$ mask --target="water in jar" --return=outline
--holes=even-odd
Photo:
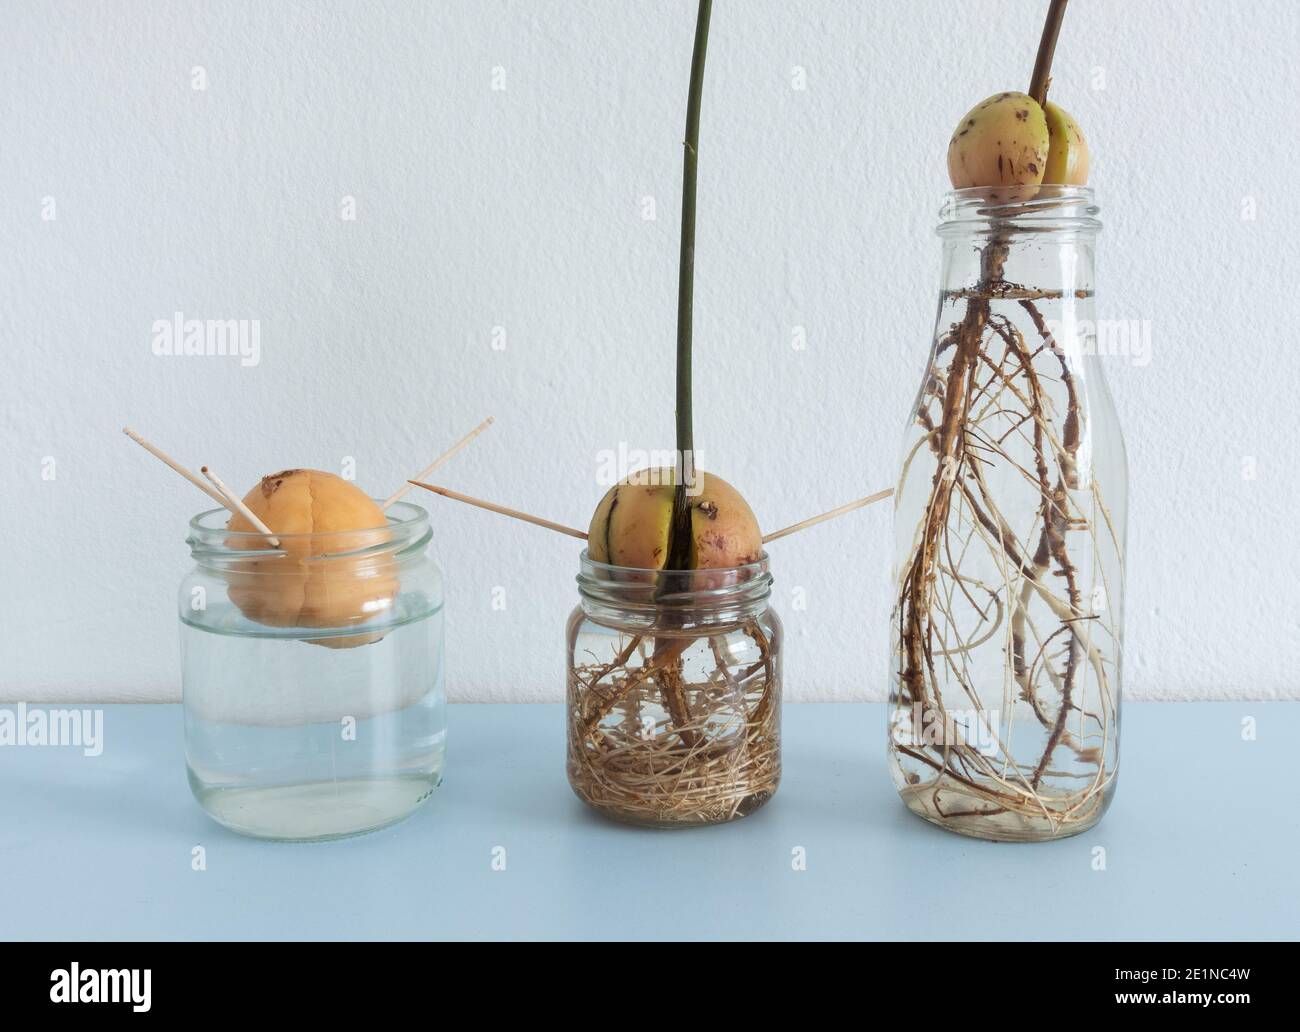
[[[248,836],[296,840],[335,838],[378,829],[410,814],[439,785],[444,761],[445,737],[441,606],[404,595],[392,620],[363,633],[308,631],[289,633],[248,622],[228,603],[196,620],[182,618],[181,630],[188,771],[193,793],[207,812],[220,823]],[[325,642],[346,640],[352,647],[329,647]]]

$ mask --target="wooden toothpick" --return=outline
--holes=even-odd
[[[233,510],[224,497],[193,473],[146,439],[128,427],[123,427],[123,433],[180,475],[202,490],[223,507]]]
[[[771,542],[807,528],[859,509],[889,497],[895,493],[893,488],[880,491],[822,514],[810,518],[767,535],[762,538],[764,544]]]
[[[450,489],[412,479],[411,484],[447,498],[526,522],[582,540],[587,540],[587,534],[579,530],[533,515],[460,493]],[[762,540],[764,544],[780,539],[796,532],[870,505],[893,495],[895,490],[891,487],[764,536]]]
[[[269,527],[246,506],[244,502],[233,493],[214,471],[205,465],[200,470],[208,479],[221,495],[225,496],[225,504],[233,510],[242,515],[259,531],[266,536],[268,543],[273,547],[279,547],[279,541]]]
[[[585,532],[569,527],[526,513],[462,494],[443,487],[426,483],[413,479],[410,483],[444,497],[529,523],[585,541],[588,537]]]
[[[417,474],[415,478],[406,482],[383,503],[381,507],[385,511],[404,496],[410,489],[414,482],[422,480],[453,457],[471,441],[494,422],[494,417],[489,416],[475,428],[465,435],[446,451],[440,455],[429,465]]]

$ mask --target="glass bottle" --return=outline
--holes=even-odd
[[[580,603],[570,618],[567,631],[568,778],[577,796],[603,814],[620,821],[665,828],[726,822],[752,813],[772,796],[780,781],[781,623],[769,604],[771,584],[767,558],[742,567],[678,572],[632,569],[594,562],[584,550],[579,577]]]
[[[1032,841],[1075,835],[1099,821],[1113,794],[1117,771],[1122,649],[1127,472],[1123,439],[1099,360],[1094,298],[1094,252],[1099,223],[1091,189],[1042,186],[999,198],[975,188],[949,194],[941,216],[943,276],[934,344],[904,438],[895,509],[895,556],[889,749],[893,779],[909,810],[949,830],[986,839]]]
[[[388,508],[388,525],[374,530],[278,535],[274,546],[260,534],[228,532],[226,510],[210,510],[192,519],[188,540],[195,563],[179,591],[183,699],[188,774],[193,794],[212,818],[235,831],[256,837],[298,840],[334,838],[374,830],[408,816],[441,782],[445,742],[443,667],[443,589],[441,573],[426,551],[431,535],[426,511],[401,501]]]

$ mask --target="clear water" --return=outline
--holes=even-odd
[[[989,299],[978,361],[961,373],[968,384],[963,422],[966,443],[959,466],[948,472],[933,446],[959,349],[955,331],[969,310],[963,292],[946,294],[937,324],[940,336],[907,433],[895,512],[895,595],[890,736],[893,779],[908,806],[923,817],[956,831],[993,839],[1037,840],[1077,833],[1097,823],[1112,793],[1117,769],[1123,621],[1123,534],[1127,479],[1122,439],[1099,364],[1090,296],[1011,289],[1007,298]],[[909,660],[902,622],[915,598],[907,585],[929,584],[919,634],[927,659],[914,687],[904,675]],[[937,485],[947,477],[954,485],[949,505],[937,508],[939,535],[925,578],[905,580],[922,551]],[[1060,514],[1057,551],[1048,552],[1043,513]],[[1054,336],[1078,349],[1064,354],[1050,345],[1031,310]]]
[[[236,619],[227,621],[208,613],[203,624],[181,622],[188,771],[194,795],[214,819],[240,833],[260,837],[298,840],[332,838],[372,831],[408,816],[439,784],[445,759],[445,717],[442,662],[442,613],[440,608],[410,617],[384,631],[381,639],[349,648],[331,648]]]

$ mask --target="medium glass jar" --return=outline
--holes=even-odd
[[[1042,187],[999,199],[975,188],[949,194],[941,218],[944,264],[935,340],[905,436],[895,507],[895,566],[889,751],[894,782],[910,810],[949,830],[987,839],[1027,841],[1053,839],[1085,831],[1101,818],[1116,786],[1122,653],[1127,472],[1123,438],[1097,353],[1114,350],[1118,335],[1097,324],[1094,301],[1094,246],[1099,224],[1091,190],[1077,187]]]
[[[677,572],[631,569],[594,562],[584,550],[578,579],[581,601],[570,618],[567,631],[568,778],[575,794],[604,815],[626,822],[665,828],[721,823],[748,815],[765,803],[776,790],[780,779],[781,623],[769,606],[771,583],[767,559],[736,568]]]
[[[192,519],[188,540],[195,564],[179,589],[183,697],[189,782],[198,802],[218,823],[250,836],[293,840],[328,839],[374,830],[408,816],[440,784],[445,744],[442,576],[426,552],[431,535],[426,511],[409,503],[390,506],[387,526],[370,530],[277,536],[277,548],[260,534],[228,532],[226,510],[210,510]]]

